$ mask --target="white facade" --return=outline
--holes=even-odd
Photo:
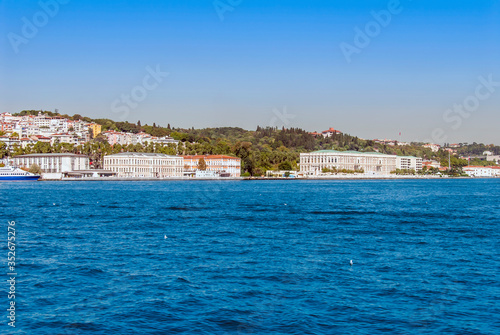
[[[342,151],[330,150],[322,150],[309,153],[300,153],[300,172],[310,175],[317,175],[322,173],[323,168],[342,170],[342,169],[351,170],[362,170],[366,173],[371,174],[389,175],[391,172],[396,170],[396,156],[373,152]]]
[[[428,143],[430,144],[426,144],[422,146],[429,149],[433,152],[438,152],[441,147],[440,145],[436,144]]]
[[[16,156],[12,158],[13,164],[16,166],[29,168],[34,164],[38,165],[44,173],[55,173],[60,174],[77,170],[84,170],[89,169],[89,159],[87,156],[68,153],[63,154],[59,154],[32,154]]]
[[[14,146],[16,144],[20,146],[21,145],[21,141],[17,138],[13,138],[5,136],[1,136],[0,138],[0,142],[4,142],[6,144],[6,148],[9,150],[11,150]]]
[[[207,171],[215,171],[219,173],[229,173],[231,177],[241,177],[241,158],[224,155],[195,155],[193,156],[184,156],[184,166],[185,172],[194,172],[198,170],[198,165],[201,158],[205,161]]]
[[[468,167],[463,167],[462,170],[468,175],[472,177],[492,177],[493,175],[493,170],[491,167],[479,166],[466,166]]]
[[[183,177],[183,167],[184,163],[182,157],[162,154],[146,153],[126,152],[107,156],[104,157],[104,169],[112,171],[117,173],[117,177],[146,178],[158,178],[179,177]]]
[[[422,170],[422,158],[418,157],[408,156],[397,156],[396,164],[396,168],[402,170],[411,170],[418,171]]]
[[[500,155],[496,155],[490,154],[491,155],[486,155],[486,160],[489,161],[493,161],[497,164],[499,164],[500,162]]]

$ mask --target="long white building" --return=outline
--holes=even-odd
[[[493,177],[500,176],[500,167],[484,166],[467,166],[462,168],[462,169],[465,173],[471,177]]]
[[[300,171],[307,175],[316,175],[322,173],[323,168],[342,170],[342,169],[351,170],[362,170],[368,174],[373,174],[388,175],[397,169],[410,169],[419,170],[423,167],[421,158],[411,157],[403,157],[399,158],[395,155],[391,155],[375,152],[340,151],[332,150],[321,150],[313,152],[300,154]]]
[[[42,178],[47,179],[60,179],[64,173],[80,170],[89,170],[89,159],[86,155],[82,155],[69,153],[43,153],[41,154],[31,154],[16,156],[12,158],[13,165],[21,167],[29,168],[34,164],[39,166],[42,171]]]
[[[162,154],[148,153],[125,152],[117,154],[111,155],[104,157],[104,169],[112,171],[117,173],[117,177],[144,178],[158,178],[179,177],[183,177],[183,168],[184,164],[183,157]]]

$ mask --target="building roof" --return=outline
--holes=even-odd
[[[160,157],[179,158],[183,158],[180,156],[168,155],[164,154],[154,153],[131,152],[123,152],[119,153],[105,156],[106,157],[131,157],[129,156],[136,157]]]
[[[14,158],[25,157],[68,157],[66,156],[73,157],[87,157],[86,155],[69,153],[38,153],[36,154],[28,154],[15,156]]]
[[[322,133],[335,132],[340,132],[340,131],[330,127],[329,129],[322,132]]]
[[[463,169],[471,168],[475,169],[479,168],[490,169],[493,167],[489,166],[464,166]]]
[[[310,153],[325,153],[344,154],[348,154],[353,155],[351,154],[364,155],[383,156],[397,157],[400,158],[416,158],[418,157],[410,156],[400,156],[388,154],[386,154],[378,152],[369,152],[349,151],[327,150],[318,150]]]
[[[229,159],[242,160],[238,157],[229,156],[225,155],[185,155],[187,156],[182,156],[186,159],[198,159],[202,158],[207,159]]]
[[[351,151],[347,151],[329,150],[318,150],[310,153],[327,153],[346,154],[354,154],[373,155],[380,155],[389,156],[393,156],[395,155],[390,155],[377,152],[367,152]]]

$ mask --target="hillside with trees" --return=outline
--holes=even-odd
[[[178,145],[172,144],[166,145],[158,144],[117,146],[111,146],[104,136],[100,135],[83,145],[58,144],[52,145],[39,142],[24,149],[17,147],[10,154],[15,155],[34,153],[48,153],[69,152],[89,155],[94,167],[102,167],[103,156],[124,151],[141,152],[148,152],[183,155],[221,154],[236,156],[242,159],[242,172],[252,175],[263,175],[268,170],[285,170],[298,168],[299,156],[301,152],[330,149],[342,151],[351,150],[366,152],[376,151],[388,154],[422,157],[424,159],[434,159],[440,161],[447,166],[448,153],[444,151],[434,152],[418,143],[402,146],[397,145],[393,146],[386,145],[347,134],[335,134],[330,137],[314,136],[305,130],[298,128],[258,127],[253,131],[235,127],[226,127],[195,129],[185,129],[168,126],[161,126],[155,123],[151,125],[143,124],[139,121],[135,123],[125,121],[119,122],[104,118],[93,119],[76,114],[72,116],[55,112],[45,111],[51,116],[96,123],[102,125],[102,131],[111,130],[135,133],[144,132],[157,137],[170,136],[180,141]],[[500,148],[475,144],[459,148],[459,154],[483,153],[486,149],[495,153],[500,153]],[[466,161],[454,157],[451,164],[457,167],[468,165]],[[27,110],[16,115],[37,115],[41,111]],[[7,155],[6,150],[0,147],[0,154]]]

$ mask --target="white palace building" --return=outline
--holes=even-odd
[[[163,154],[149,153],[124,152],[107,156],[104,157],[104,169],[112,171],[116,173],[118,177],[143,178],[158,178],[183,177],[183,169],[184,165],[182,157]]]
[[[397,169],[413,170],[418,171],[422,169],[422,159],[416,157],[391,155],[375,152],[340,151],[332,150],[321,150],[313,152],[300,154],[300,171],[306,175],[317,175],[322,173],[323,168],[342,170],[342,169],[351,170],[363,170],[365,174],[388,175]]]

